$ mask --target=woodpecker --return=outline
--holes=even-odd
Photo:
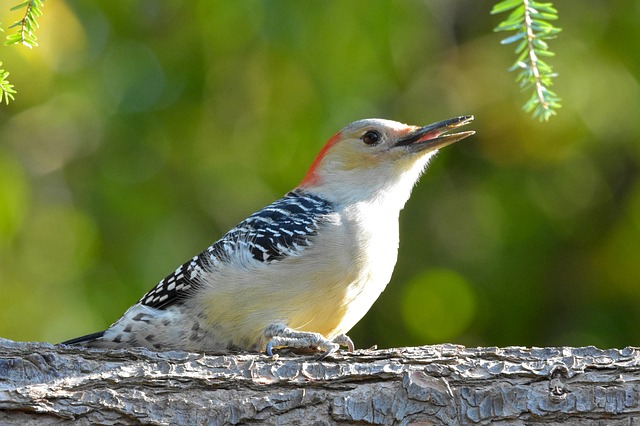
[[[106,330],[69,340],[62,344],[108,348],[145,347],[155,350],[181,350],[197,352],[216,352],[232,350],[265,351],[269,355],[278,347],[305,348],[322,351],[324,357],[344,346],[353,352],[354,344],[346,334],[367,312],[389,282],[396,262],[399,240],[398,219],[414,185],[438,149],[476,133],[472,131],[447,133],[472,121],[474,116],[462,116],[419,127],[382,119],[366,119],[353,122],[329,139],[314,160],[300,184],[280,199],[251,215],[202,252],[179,267],[156,285]]]

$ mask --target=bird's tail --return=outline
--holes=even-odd
[[[60,343],[60,344],[65,345],[81,345],[87,343],[92,342],[104,336],[105,331],[101,331],[90,334],[74,338]]]

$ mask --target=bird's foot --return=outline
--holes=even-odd
[[[318,358],[319,360],[325,358],[336,351],[342,346],[346,346],[351,353],[354,349],[354,345],[352,340],[344,334],[338,336],[332,341],[326,338],[319,333],[302,331],[298,331],[279,324],[276,324],[269,327],[265,330],[265,335],[268,340],[265,351],[269,356],[273,356],[273,348],[278,347],[301,348],[313,348],[324,352]]]
[[[349,338],[346,334],[342,334],[337,336],[337,337],[333,339],[333,343],[335,343],[341,346],[346,346],[348,350],[348,352],[352,352],[356,349],[355,348],[354,344],[351,338]]]

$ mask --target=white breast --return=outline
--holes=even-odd
[[[367,312],[383,291],[391,278],[397,259],[397,255],[399,239],[398,234],[398,217],[399,211],[370,206],[363,203],[351,206],[344,211],[345,228],[349,229],[350,250],[353,257],[353,266],[356,273],[353,280],[346,289],[344,301],[346,308],[343,318],[334,334],[347,333]]]

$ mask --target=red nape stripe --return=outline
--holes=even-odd
[[[340,140],[341,133],[339,132],[333,136],[329,139],[317,155],[311,165],[306,174],[298,186],[301,187],[308,186],[312,186],[318,183],[318,177],[316,173],[316,169],[328,150]]]

